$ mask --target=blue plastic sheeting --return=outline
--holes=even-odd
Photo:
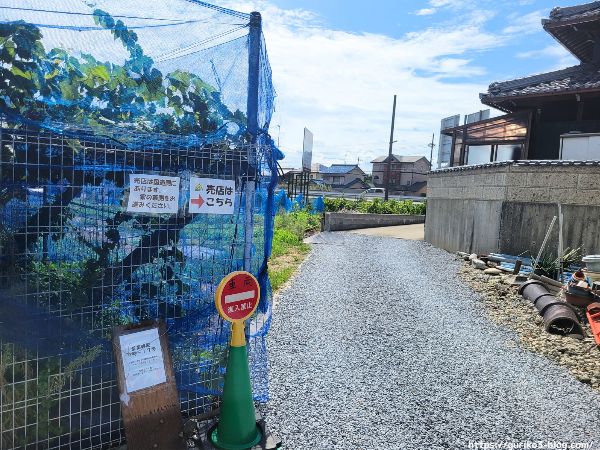
[[[306,205],[306,201],[303,195],[302,194],[298,194],[300,195],[297,195],[294,201],[294,207],[298,209],[303,209]]]
[[[495,253],[490,253],[490,256],[499,257],[505,260],[500,263],[500,267],[512,271],[514,270],[516,261],[521,259],[522,263],[519,274],[528,275],[533,271],[532,263],[533,265],[532,259],[530,258],[505,254]],[[563,280],[566,280],[570,278],[574,272],[579,268],[572,266],[563,269]]]
[[[274,193],[277,185],[277,160],[284,157],[266,133],[273,109],[274,92],[264,38],[258,36],[258,90],[257,135],[249,134],[249,28],[250,15],[192,0],[153,2],[138,0],[56,0],[4,0],[0,8],[0,73],[5,81],[0,102],[0,278],[0,375],[18,403],[2,403],[3,420],[0,448],[109,448],[124,441],[111,340],[114,327],[160,318],[166,323],[183,413],[196,414],[216,407],[221,393],[230,328],[217,314],[213,296],[220,279],[230,271],[247,269],[257,277],[262,293],[259,308],[247,328],[255,400],[268,400],[267,353],[265,339],[271,321],[271,294],[266,260],[271,251],[274,214],[281,207],[292,210],[291,200]],[[140,214],[127,210],[130,173],[178,177],[181,183],[176,213]],[[235,181],[234,214],[189,214],[191,176]],[[155,191],[151,202],[164,202]]]
[[[283,189],[281,189],[276,193],[274,202],[277,211],[282,209],[288,213],[294,210],[294,202],[288,197],[286,191]]]
[[[322,196],[314,199],[312,203],[312,212],[315,214],[323,213],[325,210],[325,206],[324,197]]]

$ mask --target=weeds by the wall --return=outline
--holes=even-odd
[[[377,198],[371,201],[363,199],[353,200],[342,198],[325,198],[325,210],[328,212],[342,212],[344,211],[379,214],[395,214],[418,215],[424,215],[426,212],[426,202],[414,202],[411,200],[384,200]]]

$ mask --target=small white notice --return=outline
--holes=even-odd
[[[166,375],[159,335],[157,327],[141,331],[119,336],[125,379],[126,381],[127,393],[130,393],[166,382]]]
[[[235,180],[228,180],[190,177],[190,189],[189,212],[193,214],[215,214],[230,215],[234,214],[235,184]]]
[[[164,176],[141,174],[130,174],[130,187],[127,211],[137,213],[163,213],[172,214],[178,212],[180,178]]]

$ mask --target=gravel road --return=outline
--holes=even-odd
[[[475,442],[521,445],[525,448],[564,448],[560,447],[531,447],[539,442],[560,444],[587,443],[590,449],[600,449],[600,395],[551,361],[516,347],[514,334],[487,321],[472,291],[455,276],[460,264],[449,254],[420,242],[342,233],[319,234],[318,243],[292,283],[279,297],[269,337],[270,379],[270,401],[265,410],[270,428],[283,439],[285,449],[466,449]]]

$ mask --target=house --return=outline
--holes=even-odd
[[[319,163],[312,163],[311,165],[310,178],[312,180],[323,180],[323,172],[328,167]]]
[[[287,184],[291,180],[298,174],[302,172],[302,171],[303,170],[290,167],[279,167],[278,171],[279,179],[279,183],[283,184]]]
[[[334,188],[353,189],[365,189],[370,186],[364,181],[366,176],[365,172],[356,164],[334,164],[329,167],[321,166],[319,173],[323,181]]]
[[[449,166],[471,165],[498,161],[519,160],[576,159],[600,159],[600,146],[589,143],[600,138],[592,136],[600,132],[600,1],[576,6],[552,9],[549,19],[542,20],[543,28],[578,60],[579,64],[559,70],[490,84],[487,92],[479,95],[482,102],[507,114],[444,130],[443,134],[452,137],[453,143],[449,161],[444,162]],[[578,147],[585,146],[585,150],[578,149],[572,150],[573,146]],[[590,152],[586,153],[587,147],[595,147]],[[584,155],[584,158],[573,158],[574,155]],[[563,152],[565,146],[569,147]]]
[[[600,195],[597,187],[600,180],[600,1],[576,6],[552,9],[548,19],[542,20],[542,27],[580,61],[578,65],[555,71],[490,84],[487,92],[480,95],[482,102],[506,114],[446,129],[441,132],[452,139],[452,148],[445,168],[432,171],[428,178],[425,241],[452,252],[457,250],[479,253],[496,252],[517,255],[525,253],[536,254],[544,242],[547,254],[557,255],[560,229],[564,247],[581,248],[585,254],[600,253]],[[557,217],[559,225],[548,230]]]
[[[373,178],[373,184],[377,187],[385,187],[389,161],[390,181],[390,189],[396,191],[407,191],[408,187],[416,183],[426,183],[427,179],[427,174],[430,169],[430,162],[425,156],[413,156],[388,155],[381,156],[370,162],[373,164],[372,174]]]

